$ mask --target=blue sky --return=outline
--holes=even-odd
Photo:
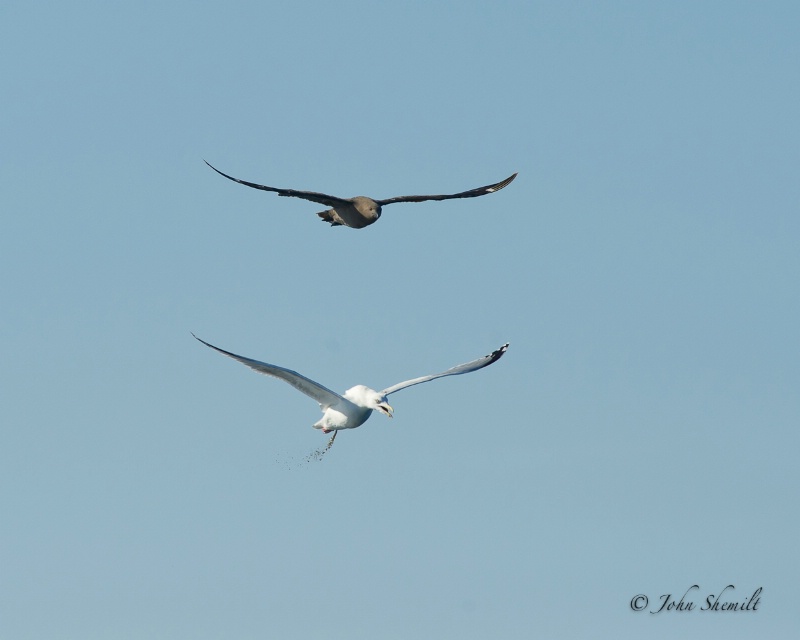
[[[366,2],[234,3],[211,8],[189,3],[9,2],[0,9],[0,71],[5,99],[0,115],[0,292],[0,635],[5,638],[559,638],[789,638],[798,630],[798,470],[800,278],[800,150],[798,69],[800,11],[794,3]],[[509,341],[509,354],[487,370],[411,388],[392,397],[395,420],[374,416],[360,429],[342,434],[321,462],[304,462],[327,438],[309,427],[320,417],[313,400],[200,346],[189,331],[223,348],[297,370],[339,392],[359,382],[377,388],[476,358]],[[327,227],[316,218],[317,205],[240,187],[211,172],[203,158],[231,175],[276,186],[373,197],[460,191],[520,173],[510,187],[486,198],[388,206],[379,223],[360,231]],[[758,612],[632,612],[631,597],[682,594],[697,583],[697,606],[732,583],[736,601],[764,587]]]

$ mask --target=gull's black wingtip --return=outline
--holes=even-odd
[[[209,347],[216,349],[216,347],[214,347],[205,341],[201,339],[192,332],[190,330],[190,334],[197,340],[203,344]]]
[[[488,361],[487,365],[495,362],[501,358],[505,354],[509,347],[510,342],[505,344],[487,356]]]

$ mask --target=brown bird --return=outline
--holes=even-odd
[[[345,226],[358,229],[371,225],[380,218],[383,206],[401,202],[421,202],[431,200],[443,200],[461,198],[471,198],[485,195],[498,191],[512,182],[518,174],[515,173],[501,182],[454,194],[438,195],[412,195],[376,200],[362,195],[351,198],[343,198],[315,192],[275,188],[238,179],[223,173],[205,161],[213,170],[232,181],[257,189],[274,192],[286,197],[296,197],[321,204],[332,208],[316,213],[320,218],[334,226]]]

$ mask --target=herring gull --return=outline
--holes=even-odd
[[[431,200],[441,200],[478,197],[492,193],[504,188],[515,179],[517,173],[497,183],[454,194],[434,195],[416,195],[400,196],[381,200],[377,200],[364,196],[358,196],[351,198],[343,198],[315,192],[276,188],[241,180],[224,173],[204,160],[207,165],[221,175],[233,181],[253,188],[277,193],[281,196],[305,199],[331,208],[316,214],[324,221],[334,226],[345,226],[358,229],[372,224],[380,218],[383,206],[401,202],[421,202]]]
[[[363,385],[357,385],[347,390],[341,395],[294,371],[278,366],[255,360],[226,351],[202,340],[192,333],[195,338],[205,345],[261,373],[281,379],[318,402],[323,413],[322,418],[312,426],[326,433],[334,432],[330,445],[339,430],[357,428],[368,419],[374,410],[392,418],[394,409],[388,403],[387,396],[406,388],[442,377],[463,374],[479,370],[499,360],[508,349],[508,343],[484,357],[451,368],[443,372],[410,379],[377,391]]]

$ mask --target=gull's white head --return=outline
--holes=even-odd
[[[357,385],[345,391],[344,397],[357,405],[368,409],[377,411],[391,418],[393,417],[393,409],[389,403],[386,396],[370,388],[363,385]]]

